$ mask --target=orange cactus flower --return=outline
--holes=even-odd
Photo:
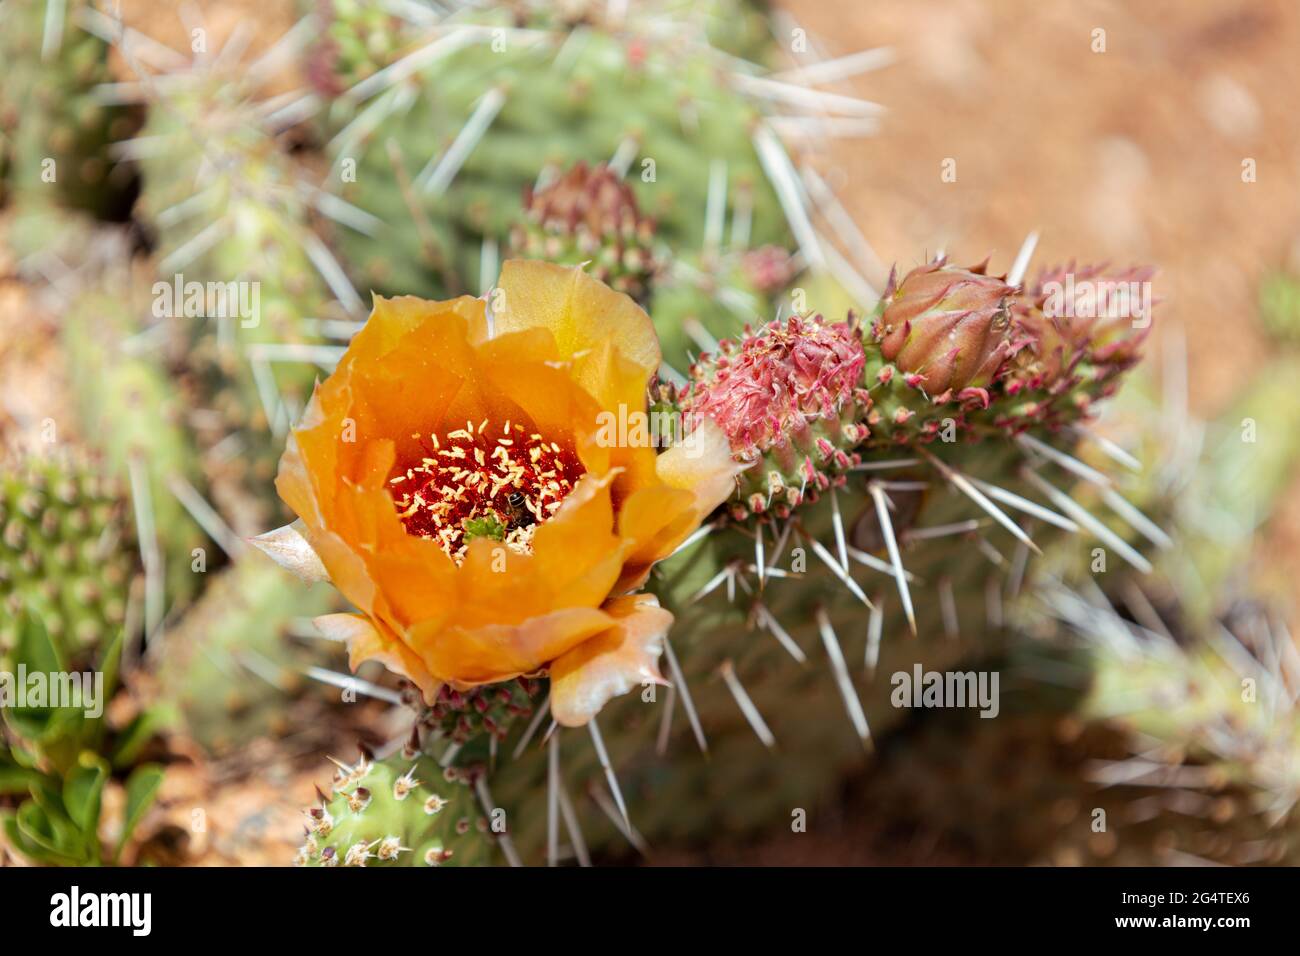
[[[276,487],[299,521],[253,540],[273,557],[308,578],[328,577],[361,613],[326,615],[316,625],[349,644],[351,665],[375,658],[415,682],[430,701],[444,682],[458,689],[549,671],[553,717],[566,726],[584,725],[608,699],[647,681],[663,682],[656,663],[672,616],[649,594],[630,594],[644,583],[653,564],[673,551],[732,490],[737,469],[722,431],[708,424],[660,454],[641,428],[636,440],[611,440],[611,424],[646,414],[647,388],[661,361],[658,343],[649,317],[630,300],[577,269],[530,261],[507,261],[490,304],[468,296],[444,302],[376,297],[373,312],[329,378],[317,387],[282,456]]]

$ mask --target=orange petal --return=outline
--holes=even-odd
[[[749,466],[734,461],[725,432],[711,420],[705,419],[682,441],[659,456],[657,460],[657,471],[660,479],[670,486],[691,491],[695,499],[697,512],[703,517],[724,501],[735,489],[735,478]]]
[[[667,556],[698,527],[704,518],[732,494],[736,477],[746,467],[734,461],[725,433],[710,420],[705,420],[681,442],[656,458],[656,474],[662,483],[637,490],[622,506],[619,521],[620,534],[634,542],[616,591],[633,589],[643,584],[653,564]]]
[[[562,358],[573,359],[613,342],[620,357],[634,367],[642,389],[661,362],[659,343],[649,316],[627,295],[614,291],[578,268],[530,260],[509,260],[503,265],[497,288],[504,294],[493,314],[495,334],[541,327],[551,331]],[[587,371],[575,369],[580,384],[608,409],[618,403],[603,401],[614,382],[596,366]]]
[[[320,616],[313,619],[313,623],[325,638],[345,643],[349,651],[349,665],[354,672],[366,660],[376,660],[395,672],[408,678],[419,687],[426,701],[431,704],[436,700],[440,682],[434,679],[420,661],[396,639],[385,641],[377,627],[368,619],[359,615],[340,613]]]
[[[552,716],[562,725],[572,727],[585,725],[612,698],[626,693],[647,682],[665,684],[656,662],[663,650],[663,642],[673,619],[671,613],[659,607],[654,595],[614,597],[603,608],[616,622],[610,629],[582,643],[556,660],[550,668]]]
[[[535,672],[557,657],[611,626],[611,617],[602,610],[578,607],[563,609],[532,617],[514,625],[488,624],[475,627],[417,625],[408,631],[406,643],[419,655],[430,673],[454,678],[461,685],[492,683]]]

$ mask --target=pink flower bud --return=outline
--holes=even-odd
[[[912,269],[898,284],[891,275],[886,306],[874,329],[884,358],[909,375],[905,379],[935,396],[954,390],[985,387],[993,382],[1014,350],[1008,335],[1011,326],[1005,300],[1013,290],[1002,279],[985,274],[986,264],[966,269],[945,266],[941,258],[927,265]]]

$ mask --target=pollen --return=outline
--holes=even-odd
[[[558,443],[546,440],[538,433],[529,433],[521,424],[507,420],[499,429],[486,420],[441,434],[415,435],[426,447],[417,463],[402,462],[388,480],[395,507],[408,533],[434,541],[459,564],[463,560],[469,544],[466,536],[487,535],[500,539],[507,548],[520,554],[530,554],[536,526],[553,516],[584,471],[576,455]]]

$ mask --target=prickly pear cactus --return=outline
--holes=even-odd
[[[240,533],[251,533],[274,519],[279,504],[268,491],[288,423],[298,415],[322,366],[329,369],[338,352],[322,330],[333,324],[352,326],[347,311],[334,302],[329,279],[352,308],[361,302],[307,222],[317,190],[306,181],[290,156],[253,77],[240,77],[200,62],[165,77],[143,133],[151,145],[142,162],[144,185],[141,214],[156,231],[159,253],[155,308],[162,312],[171,356],[178,372],[216,505]]]
[[[514,257],[539,259],[573,265],[589,262],[590,275],[644,303],[656,267],[653,248],[654,224],[641,215],[630,187],[603,164],[592,167],[581,161],[557,179],[536,190],[526,186],[523,222],[510,230],[510,250]]]
[[[177,489],[200,484],[183,409],[177,401],[167,371],[154,353],[129,348],[128,338],[144,330],[149,300],[141,288],[128,282],[117,285],[110,283],[79,295],[69,308],[63,322],[63,338],[80,433],[101,458],[104,477],[129,490],[137,527],[146,529],[140,538],[146,576],[146,629],[151,630],[160,620],[166,605],[183,606],[196,589],[198,579],[192,570],[198,548],[206,556],[210,541],[177,496]]]
[[[66,206],[90,212],[102,218],[116,218],[128,212],[130,199],[123,194],[130,181],[127,169],[115,168],[107,150],[111,142],[128,137],[137,122],[126,108],[106,104],[95,92],[96,85],[110,81],[107,42],[83,28],[83,19],[94,6],[87,0],[23,0],[0,5],[0,63],[5,63],[5,80],[0,93],[0,197],[7,191],[16,202]]]
[[[489,820],[482,811],[472,782],[480,771],[441,766],[432,757],[407,750],[379,760],[364,751],[355,764],[339,764],[329,795],[322,794],[319,804],[306,811],[305,838],[294,863],[303,866],[467,866],[492,864],[497,856]]]
[[[310,629],[310,619],[333,609],[335,597],[327,587],[303,585],[257,555],[247,555],[223,570],[211,572],[201,597],[176,626],[168,631],[155,654],[159,693],[175,723],[213,754],[226,754],[259,737],[287,735],[305,715],[295,702],[303,699],[321,705],[324,698],[310,694],[304,671],[322,660],[320,640],[307,637],[307,645],[290,640],[291,629]]]
[[[659,410],[686,423],[708,418],[722,428],[743,471],[732,499],[674,555],[658,565],[648,587],[676,617],[664,651],[671,690],[650,686],[610,702],[586,731],[555,729],[542,735],[543,714],[505,734],[462,739],[454,760],[490,767],[491,792],[506,816],[512,843],[525,861],[619,854],[622,848],[742,836],[788,825],[791,813],[823,807],[846,777],[866,767],[877,740],[907,716],[891,699],[893,672],[977,666],[1003,655],[1033,553],[1059,533],[1088,534],[1114,547],[1114,532],[1070,496],[1085,467],[1076,456],[1090,413],[1135,362],[1144,324],[1055,313],[1042,282],[1026,289],[978,269],[956,269],[940,260],[895,281],[872,316],[831,321],[813,312],[759,327],[696,362],[686,388],[661,388]],[[1110,500],[1116,516],[1141,523],[1131,505]],[[1121,554],[1144,569],[1147,560],[1121,540]],[[575,812],[558,815],[576,784]],[[425,747],[441,738],[430,726]]]
[[[496,280],[493,264],[517,219],[520,193],[547,170],[563,171],[577,161],[606,162],[627,177],[644,213],[655,220],[660,239],[683,254],[706,244],[706,222],[735,217],[739,245],[790,244],[790,234],[767,176],[751,135],[763,114],[744,90],[750,77],[737,78],[694,22],[649,4],[643,20],[634,12],[620,29],[599,19],[580,25],[551,17],[545,4],[521,7],[488,7],[460,20],[455,30],[412,31],[405,57],[354,85],[334,101],[336,135],[330,144],[340,194],[383,224],[369,236],[344,228],[337,237],[343,256],[361,285],[387,292],[433,295],[485,290]],[[677,26],[670,41],[653,27]],[[717,216],[705,217],[712,191]]]
[[[91,456],[71,451],[43,457],[25,456],[0,463],[0,602],[5,609],[0,626],[0,666],[9,671],[17,642],[19,613],[27,610],[39,615],[64,660],[74,661],[91,656],[125,626],[133,585],[139,571],[139,554],[124,486]]]

